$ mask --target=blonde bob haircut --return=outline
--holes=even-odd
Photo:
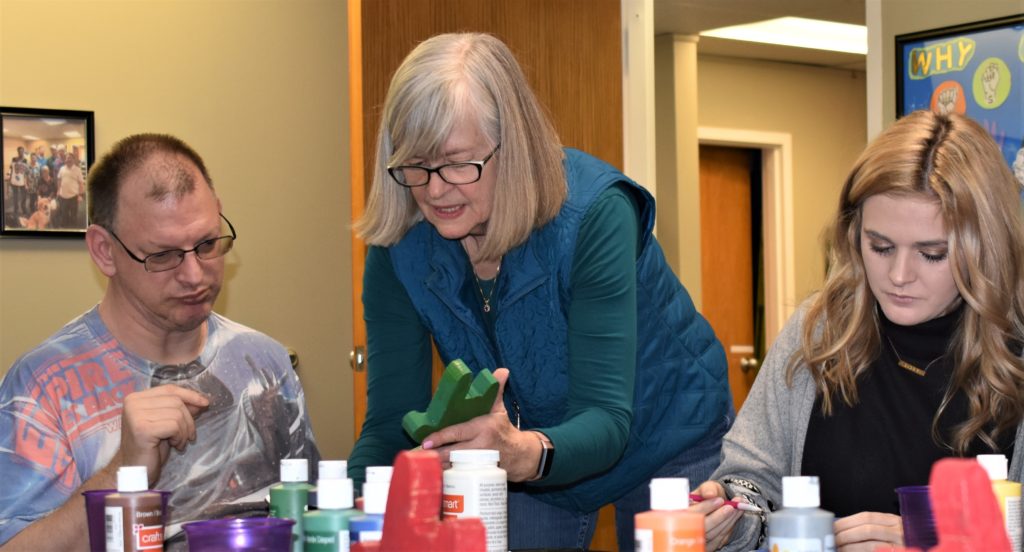
[[[830,234],[830,269],[823,288],[812,300],[802,331],[802,345],[789,360],[786,377],[791,384],[796,369],[807,366],[822,396],[824,414],[830,414],[834,400],[840,399],[851,406],[857,402],[856,381],[879,356],[881,341],[876,299],[870,291],[861,254],[861,209],[867,198],[880,194],[931,200],[938,206],[947,235],[950,268],[964,305],[962,318],[947,352],[954,366],[951,382],[931,426],[934,441],[962,455],[976,438],[994,448],[997,437],[1013,431],[1024,415],[1024,364],[1019,356],[1024,337],[1024,234],[1020,216],[1021,189],[987,130],[966,116],[918,111],[903,117],[876,138],[857,160],[842,189],[838,212]],[[968,400],[968,417],[947,436],[939,434],[937,422],[956,392],[962,392]]]
[[[411,158],[436,159],[443,157],[443,147],[454,126],[465,120],[474,121],[489,142],[488,150],[501,145],[485,170],[494,165],[498,171],[487,231],[474,261],[497,259],[526,240],[530,233],[555,217],[566,199],[567,187],[561,143],[549,119],[528,84],[522,70],[506,44],[488,34],[466,33],[436,35],[417,46],[406,58],[393,76],[385,101],[378,138],[373,180],[364,215],[355,225],[356,232],[370,245],[390,246],[398,242],[412,226],[423,218],[409,189],[395,183],[387,172],[387,166],[404,163]]]

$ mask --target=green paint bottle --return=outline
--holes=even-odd
[[[302,515],[307,511],[308,493],[312,487],[308,482],[308,461],[304,459],[282,459],[280,466],[280,483],[271,487],[270,492],[270,516],[275,517],[294,520],[292,543],[292,552],[302,552],[304,541],[303,534]]]
[[[304,513],[303,518],[305,552],[348,552],[350,546],[349,519],[364,514],[360,510],[353,508],[353,483],[350,478],[330,479],[320,478],[317,483],[318,503],[317,510]]]

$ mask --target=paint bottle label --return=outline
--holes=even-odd
[[[651,529],[647,529],[635,528],[635,550],[638,552],[654,552],[654,531]]]
[[[349,552],[350,548],[350,532],[346,529],[334,533],[306,531],[304,536],[305,540],[304,547],[304,552]]]
[[[133,502],[121,506],[105,506],[104,511],[106,539],[106,550],[112,552],[128,552],[148,550],[161,550],[163,546],[164,530],[162,519],[162,512],[160,508],[147,508],[141,504],[137,504]],[[126,514],[129,519],[126,526]]]
[[[495,450],[464,450],[451,451],[452,468],[444,471],[443,479],[442,514],[447,517],[479,517],[485,526],[488,552],[507,552],[507,476],[505,471],[497,466],[499,453]]]
[[[826,535],[824,539],[816,538],[782,538],[776,537],[769,539],[770,550],[774,552],[826,552],[835,550],[834,536]]]
[[[1004,518],[1004,524],[1013,550],[1021,550],[1022,535],[1021,518],[1022,520],[1021,497],[1019,494],[1015,495],[1011,494],[1002,494],[997,486],[996,493]],[[1020,485],[1010,482],[1010,486],[1015,486],[1016,493],[1020,493]]]
[[[123,535],[123,508],[119,507],[105,507],[104,511],[106,543],[105,547],[107,552],[124,552],[125,546]]]

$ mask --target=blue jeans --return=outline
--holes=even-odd
[[[527,549],[573,549],[582,550],[588,548],[596,528],[598,512],[581,513],[562,509],[532,497],[524,492],[515,490],[516,485],[510,485],[508,500],[509,546],[510,550]],[[731,425],[734,415],[731,411],[704,439],[672,459],[656,471],[651,478],[668,477],[685,477],[690,480],[692,488],[707,480],[720,462],[721,444],[722,438]],[[650,509],[649,478],[614,503],[616,514],[616,532],[619,550],[625,552],[634,550],[634,515]]]

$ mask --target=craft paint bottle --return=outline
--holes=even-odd
[[[364,515],[349,519],[350,543],[378,541],[382,539],[384,522],[384,516],[393,468],[389,466],[367,466],[366,471],[366,480],[363,486],[363,509]]]
[[[1008,465],[1007,458],[1001,454],[986,454],[977,456],[977,460],[986,471],[991,479],[994,493],[1001,510],[1005,527],[1013,550],[1021,550],[1022,542],[1022,512],[1021,507],[1022,483],[1007,481]]]
[[[347,472],[347,460],[320,460],[318,463],[318,479],[343,479],[348,477]],[[310,511],[318,508],[317,487],[312,487],[309,491],[307,504]]]
[[[768,515],[768,544],[769,550],[780,552],[801,552],[807,550],[821,550],[825,552],[835,552],[835,540],[833,527],[834,514],[820,508],[820,491],[818,476],[785,476],[783,480],[783,508]]]
[[[653,478],[650,483],[650,498],[651,510],[636,514],[634,519],[635,529],[635,551],[640,552],[705,552],[704,516],[697,513],[686,511],[689,506],[689,484],[687,478]]]
[[[308,504],[308,493],[312,486],[308,484],[308,459],[282,459],[280,465],[280,483],[271,487],[270,492],[270,516],[294,520],[292,544],[292,552],[302,552],[304,541],[303,537],[302,514],[306,512]]]
[[[162,496],[157,492],[149,492],[147,470],[145,466],[124,466],[117,469],[117,492],[105,496],[104,505],[106,552],[130,552],[146,550],[163,550],[164,526]]]
[[[347,460],[320,460],[318,463],[318,479],[343,479],[348,478],[347,471]]]
[[[318,509],[303,514],[304,542],[304,552],[348,552],[350,547],[349,522],[351,518],[363,515],[362,511],[353,508],[353,481],[347,478],[334,478],[330,479],[320,478],[317,483],[318,501]]]
[[[499,467],[499,451],[479,449],[454,450],[450,454],[451,467],[443,472],[442,515],[448,517],[479,517],[485,526],[487,552],[502,552],[508,550],[507,503],[507,473]]]

